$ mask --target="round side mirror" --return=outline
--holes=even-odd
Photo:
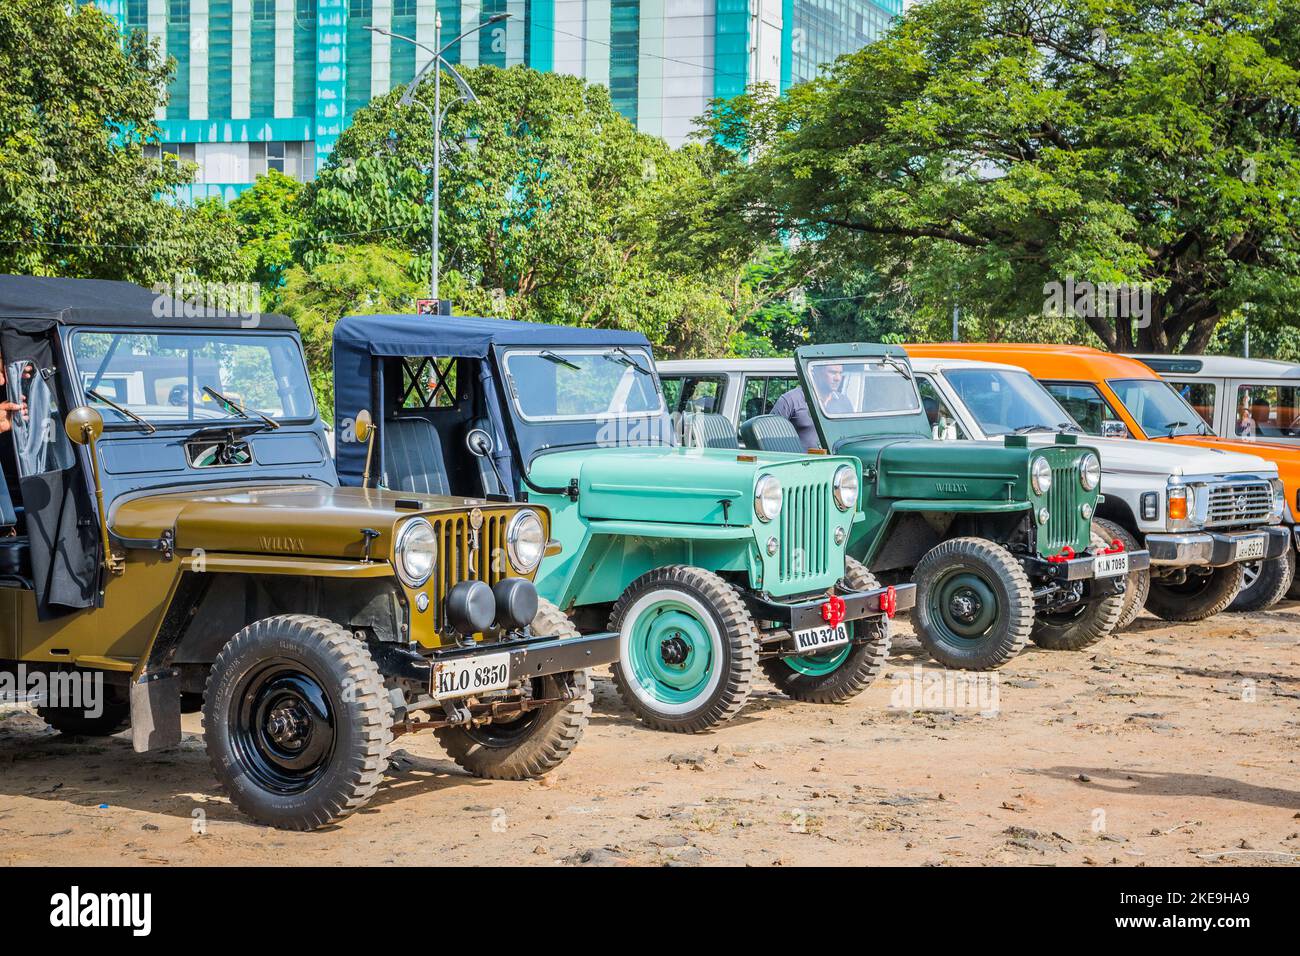
[[[354,421],[354,436],[356,441],[363,444],[367,443],[374,430],[374,423],[371,415],[368,410],[362,409],[356,415]]]
[[[89,441],[98,439],[102,433],[104,425],[102,415],[96,410],[88,406],[79,406],[68,413],[65,420],[65,431],[70,440],[79,445],[86,445]]]
[[[494,443],[490,435],[486,430],[479,428],[474,428],[466,436],[466,444],[470,452],[479,457],[484,457],[492,453],[494,449]]]

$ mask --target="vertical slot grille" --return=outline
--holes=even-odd
[[[778,521],[781,544],[778,567],[780,583],[787,584],[821,576],[826,573],[829,561],[829,517],[828,513],[831,490],[829,482],[813,482],[791,485],[784,488],[784,504]]]
[[[428,586],[436,630],[441,634],[446,629],[445,598],[453,586],[463,580],[481,580],[492,586],[506,576],[507,565],[505,536],[511,513],[487,512],[479,530],[477,550],[474,546],[471,525],[466,514],[430,518],[437,544],[438,564]]]

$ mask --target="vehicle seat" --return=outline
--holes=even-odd
[[[494,470],[488,458],[475,456],[475,460],[482,488],[484,495],[499,495],[503,493]],[[473,429],[481,429],[492,434],[489,421],[485,418],[477,418],[471,420],[466,427],[464,434],[466,438]]]
[[[0,538],[0,576],[20,576],[26,578],[31,576],[30,556],[28,538],[24,535]]]
[[[439,436],[432,423],[422,418],[410,417],[389,419],[384,438],[384,455],[388,484],[391,489],[427,494],[450,495],[450,488]]]
[[[805,453],[806,450],[793,424],[783,417],[776,415],[759,415],[740,424],[740,436],[746,447],[751,449],[780,452]]]
[[[682,417],[682,444],[688,447],[717,448],[739,448],[739,442],[734,428],[725,416],[717,413],[686,413]]]

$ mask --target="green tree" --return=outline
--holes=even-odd
[[[871,270],[909,288],[914,305],[937,324],[955,301],[973,324],[1051,339],[1073,320],[1041,329],[1050,285],[1067,282],[1150,284],[1150,324],[1094,315],[1079,323],[1113,350],[1202,351],[1221,317],[1246,301],[1262,312],[1288,308],[1300,286],[1300,6],[1293,0],[1069,0],[929,0],[912,8],[882,40],[838,61],[829,74],[778,99],[762,89],[713,108],[705,146],[719,154],[717,188],[696,218],[713,222],[708,241],[718,248],[746,248],[780,237],[800,239],[799,254],[826,274]]]
[[[123,279],[149,284],[179,275],[229,281],[243,276],[232,219],[214,206],[181,207],[155,198],[192,178],[192,167],[146,155],[144,146],[158,138],[153,116],[164,99],[170,65],[140,31],[122,41],[113,20],[93,6],[73,6],[58,0],[7,0],[0,8],[0,237],[0,271]]]
[[[517,67],[505,70],[484,66],[463,71],[481,101],[476,105],[460,104],[449,110],[442,137],[441,266],[464,280],[452,296],[457,311],[485,313],[526,320],[638,329],[672,354],[692,354],[727,343],[735,333],[749,297],[741,281],[744,258],[731,255],[710,259],[682,254],[662,241],[659,211],[679,196],[704,190],[709,179],[698,150],[672,152],[662,140],[640,133],[612,108],[607,90],[574,78]],[[432,135],[427,112],[418,106],[400,107],[398,90],[361,109],[303,199],[307,233],[340,242],[381,243],[418,258],[427,276],[429,262]],[[317,253],[305,240],[296,251],[309,268]],[[431,89],[420,89],[424,104],[431,107]]]
[[[333,397],[332,341],[334,325],[346,315],[363,314],[410,313],[414,311],[416,298],[428,292],[423,279],[410,255],[392,248],[372,244],[321,248],[313,257],[311,265],[294,265],[285,272],[283,284],[271,294],[271,308],[292,318],[300,329],[308,364],[309,373],[323,417],[332,421]],[[452,275],[451,281],[453,288],[459,283],[459,277]]]
[[[303,189],[302,184],[276,170],[271,170],[257,178],[253,185],[238,196],[228,207],[236,222],[242,257],[255,280],[272,289],[280,283],[286,270],[293,264],[292,244],[302,227],[299,205]]]

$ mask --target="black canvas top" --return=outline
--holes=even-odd
[[[228,329],[297,330],[292,320],[278,314],[260,314],[254,323],[249,317],[221,313],[215,309],[203,309],[196,302],[159,295],[150,289],[122,281],[0,275],[0,319],[45,320],[67,325],[88,325],[201,329]]]

